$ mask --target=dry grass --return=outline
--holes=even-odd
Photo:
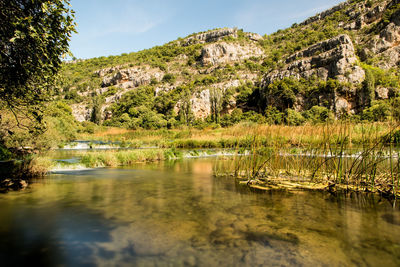
[[[333,143],[343,134],[344,127],[349,139],[350,144],[360,144],[365,141],[365,136],[376,138],[386,135],[390,130],[390,123],[348,124],[345,125],[340,122],[329,124],[310,125],[296,126],[274,125],[260,125],[252,123],[243,123],[230,127],[213,129],[209,128],[201,130],[187,128],[167,130],[168,129],[156,130],[131,130],[116,128],[105,128],[93,134],[82,134],[77,138],[84,140],[117,141],[140,144],[144,146],[173,147],[176,143],[180,144],[184,147],[185,142],[192,141],[201,146],[202,143],[214,143],[219,148],[218,142],[226,141],[233,143],[256,135],[266,140],[265,144],[279,144],[283,146],[300,146],[319,145],[326,142]]]

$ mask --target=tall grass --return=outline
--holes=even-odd
[[[329,128],[332,133],[330,136],[331,140],[326,140],[326,124],[294,126],[276,125],[261,125],[253,123],[243,123],[226,128],[208,129],[201,130],[188,128],[167,130],[168,129],[154,130],[128,130],[113,128],[107,128],[94,134],[81,134],[77,139],[84,140],[89,140],[121,142],[127,147],[188,148],[228,148],[243,147],[250,148],[251,144],[251,133],[256,132],[263,132],[259,137],[263,141],[263,145],[273,146],[276,145],[288,147],[294,146],[297,147],[320,146],[327,142],[333,143],[343,128],[343,123],[338,122],[329,124]],[[349,144],[358,145],[362,144],[367,136],[363,135],[363,127],[375,127],[377,136],[384,136],[389,132],[390,128],[389,123],[370,123],[365,125],[361,124],[352,124],[349,130]]]
[[[399,191],[400,177],[400,171],[399,152],[394,149],[392,134],[399,129],[398,125],[390,124],[386,133],[382,136],[381,126],[376,124],[360,125],[355,126],[346,121],[335,125],[326,124],[319,133],[319,142],[295,149],[286,147],[277,142],[267,147],[262,140],[269,134],[263,127],[252,129],[247,134],[253,138],[247,157],[236,157],[233,161],[233,175],[240,178],[246,179],[251,183],[255,182],[259,184],[266,183],[276,180],[292,180],[326,184],[328,189],[339,188],[378,192],[383,194],[397,196]],[[358,145],[354,147],[355,130],[360,132],[361,136],[356,135]]]
[[[129,166],[138,163],[159,161],[163,160],[176,158],[180,157],[180,153],[173,150],[151,149],[141,150],[136,150],[114,151],[108,151],[90,152],[86,153],[81,157],[80,162],[87,167],[93,168],[96,167],[108,167],[125,166]]]

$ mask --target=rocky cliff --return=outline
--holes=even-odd
[[[396,96],[400,61],[400,0],[371,0],[365,1],[349,0],[289,28],[264,37],[258,34],[244,32],[235,28],[224,28],[191,35],[158,47],[117,57],[79,61],[75,63],[66,64],[66,68],[81,75],[80,65],[88,72],[80,78],[69,79],[78,82],[72,83],[66,92],[76,91],[80,102],[72,103],[74,115],[79,121],[90,120],[93,109],[92,96],[96,95],[102,97],[102,119],[119,117],[140,116],[128,101],[127,95],[145,91],[149,99],[141,95],[147,102],[140,104],[151,110],[161,118],[168,120],[179,114],[182,108],[190,102],[191,112],[195,118],[204,119],[211,115],[211,90],[217,90],[224,102],[223,112],[228,113],[238,107],[237,100],[242,111],[257,111],[263,113],[269,104],[276,107],[282,112],[290,107],[300,112],[305,111],[314,105],[326,107],[337,113],[346,112],[357,114],[372,104],[373,99],[383,100]],[[285,79],[285,84],[277,84]]]
[[[292,77],[298,79],[303,78],[308,79],[315,75],[318,78],[325,81],[329,78],[336,79],[342,82],[359,83],[363,81],[365,73],[363,69],[356,65],[357,59],[352,41],[348,35],[341,35],[336,37],[316,44],[292,55],[283,60],[285,66],[280,69],[274,70],[266,75],[263,81],[263,85],[266,86],[278,79],[282,79],[285,77]]]
[[[253,57],[259,57],[264,55],[264,51],[260,48],[255,45],[250,43],[245,45],[230,43],[222,42],[207,45],[202,49],[201,54],[201,58],[200,60],[203,66],[210,65],[217,65],[225,63],[230,63],[234,62],[239,61]]]
[[[221,29],[210,31],[204,33],[196,34],[187,38],[186,37],[182,43],[181,41],[181,45],[186,46],[187,46],[199,43],[206,43],[215,42],[221,40],[226,37],[238,38],[237,37],[237,29],[226,28],[222,28],[224,29]]]

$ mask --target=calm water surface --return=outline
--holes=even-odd
[[[102,169],[64,174],[55,174],[44,180],[38,181],[25,191],[0,195],[0,266],[24,266],[36,263],[42,266],[244,266],[291,266],[295,265],[336,266],[400,266],[400,211],[385,200],[370,196],[335,197],[326,193],[310,192],[287,193],[283,192],[257,193],[235,183],[232,178],[215,178],[212,174],[218,159],[197,159],[178,162],[138,165],[133,168]]]

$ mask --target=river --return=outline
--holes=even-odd
[[[104,168],[53,174],[44,179],[34,181],[27,190],[0,195],[0,261],[2,266],[26,266],[35,263],[39,266],[239,266],[291,266],[295,265],[316,266],[400,266],[400,209],[393,207],[390,202],[375,195],[365,195],[355,194],[334,196],[328,193],[305,191],[291,192],[281,191],[255,192],[238,183],[231,177],[213,177],[214,168],[222,159],[209,158],[205,159],[188,159],[172,162],[141,164],[128,168]]]

